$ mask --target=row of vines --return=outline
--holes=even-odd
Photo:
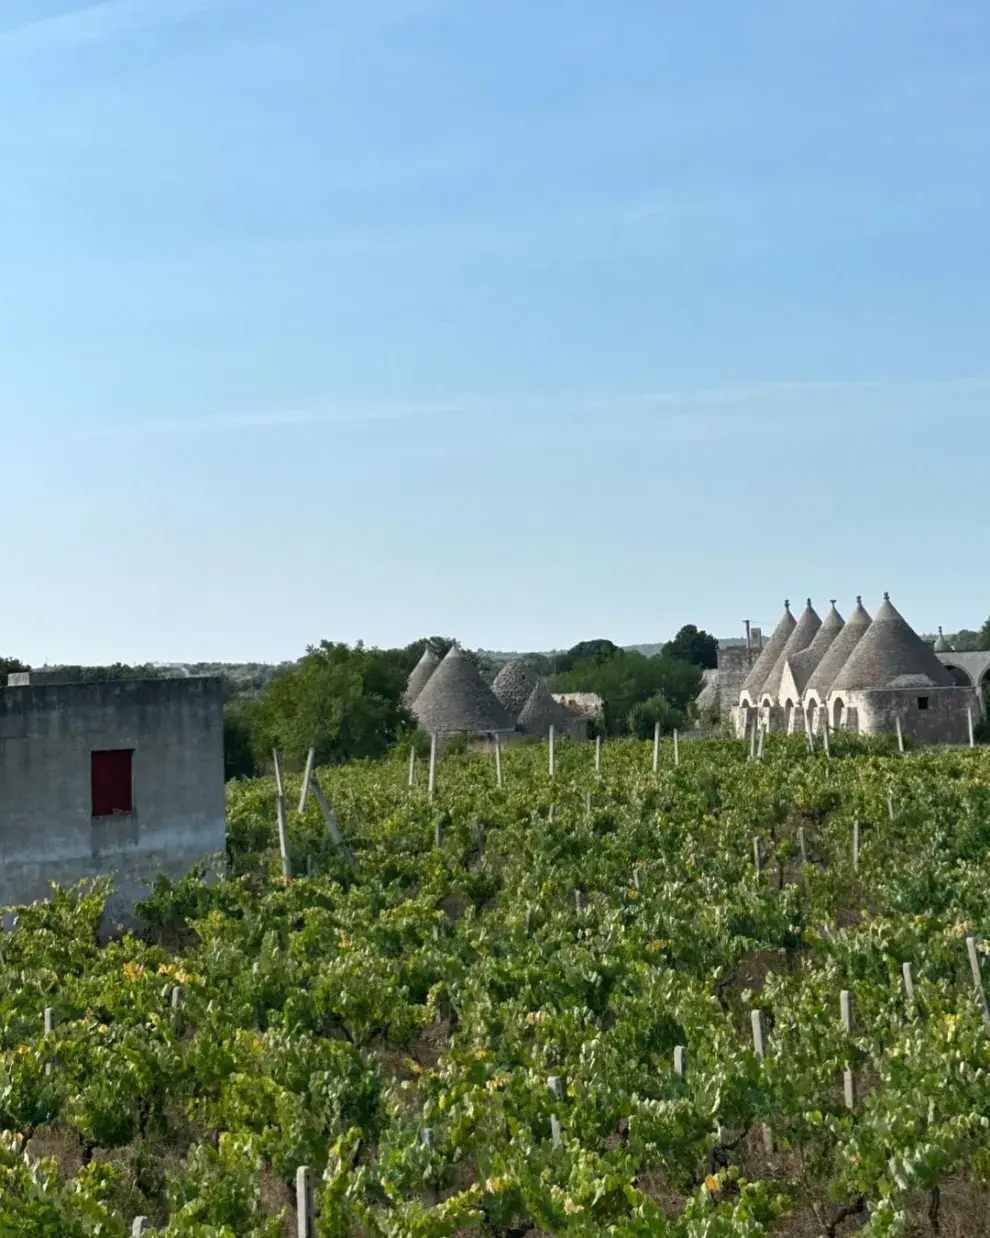
[[[229,786],[227,878],[156,884],[142,907],[141,930],[105,940],[99,932],[105,886],[57,892],[46,905],[23,908],[0,942],[0,1235],[126,1236],[136,1216],[168,1238],[267,1238],[296,1233],[293,1185],[299,1165],[311,1167],[319,1236],[638,1235],[982,1234],[990,1204],[990,1046],[978,973],[990,939],[990,754],[981,749],[913,752],[837,737],[830,756],[807,754],[803,740],[771,737],[758,764],[733,741],[681,743],[679,765],[666,741],[654,775],[649,744],[607,745],[600,777],[589,746],[562,746],[551,781],[544,746],[505,749],[500,789],[489,756],[469,752],[440,760],[433,800],[398,760],[319,772],[355,865],[340,859],[316,803],[288,819],[293,877],[282,877],[270,779]]]

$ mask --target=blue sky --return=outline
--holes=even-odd
[[[486,648],[550,648],[601,635],[623,643],[664,639],[689,620],[723,636],[778,619],[782,599],[877,603],[884,588],[917,629],[977,627],[988,614],[986,489],[990,441],[990,9],[980,0],[760,0],[690,0],[116,0],[84,6],[60,0],[6,0],[0,10],[0,415],[6,600],[0,651],[32,661],[281,659],[324,637],[389,645],[440,632]]]

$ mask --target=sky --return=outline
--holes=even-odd
[[[5,0],[0,10],[0,483],[5,594],[0,653],[30,662],[282,660],[323,639],[392,646],[437,633],[488,649],[551,649],[602,636],[622,644],[663,640],[688,621],[724,637],[777,622],[783,602],[878,606],[884,589],[917,630],[977,628],[990,612],[986,492],[990,441],[990,7],[982,0],[690,0],[105,0]]]

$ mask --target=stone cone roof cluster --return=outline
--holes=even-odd
[[[789,659],[790,684],[798,696],[803,694],[813,673],[819,666],[844,626],[844,622],[833,599],[828,613],[809,646]]]
[[[862,605],[862,599],[857,597],[854,610],[835,637],[818,665],[812,673],[804,689],[824,698],[828,693],[834,680],[871,624],[871,618]]]
[[[463,732],[478,734],[515,731],[515,720],[507,711],[484,680],[475,662],[454,645],[433,672],[413,703],[412,710],[420,727],[429,733],[444,734]]]
[[[758,699],[765,684],[785,647],[796,624],[790,609],[790,603],[786,600],[784,613],[746,678],[741,689],[742,694],[748,695],[754,703],[758,703]]]
[[[785,669],[790,660],[810,646],[823,624],[814,609],[809,598],[805,610],[791,631],[784,646],[764,684],[760,689],[760,695],[769,694],[774,700],[778,696]]]

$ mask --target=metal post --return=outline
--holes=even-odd
[[[415,770],[416,754],[415,745],[411,743],[409,759],[407,784],[409,789],[413,789],[415,784]]]
[[[497,787],[501,789],[503,785],[502,765],[500,739],[497,733],[494,740],[494,750],[496,777]]]
[[[315,747],[311,746],[308,751],[303,776],[298,811],[299,815],[303,814],[306,808],[310,786],[310,780],[312,776],[315,758]]]
[[[975,747],[975,739],[973,715],[972,706],[967,707],[969,748]]]
[[[677,729],[674,729],[673,734],[673,748],[674,762],[675,766],[679,765],[679,734]]]
[[[601,773],[602,745],[602,736],[598,734],[595,741],[595,772],[597,776]]]
[[[905,750],[903,733],[899,715],[895,719],[898,748],[899,752],[903,754]]]
[[[313,1191],[309,1166],[299,1166],[296,1173],[297,1238],[315,1238],[315,1215]]]
[[[840,1015],[844,1031],[847,1036],[851,1036],[853,1025],[852,999],[849,990],[841,990],[840,995]],[[856,1103],[855,1080],[854,1073],[851,1067],[846,1067],[844,1071],[843,1078],[844,1100],[846,1108],[851,1110],[855,1108]]]

